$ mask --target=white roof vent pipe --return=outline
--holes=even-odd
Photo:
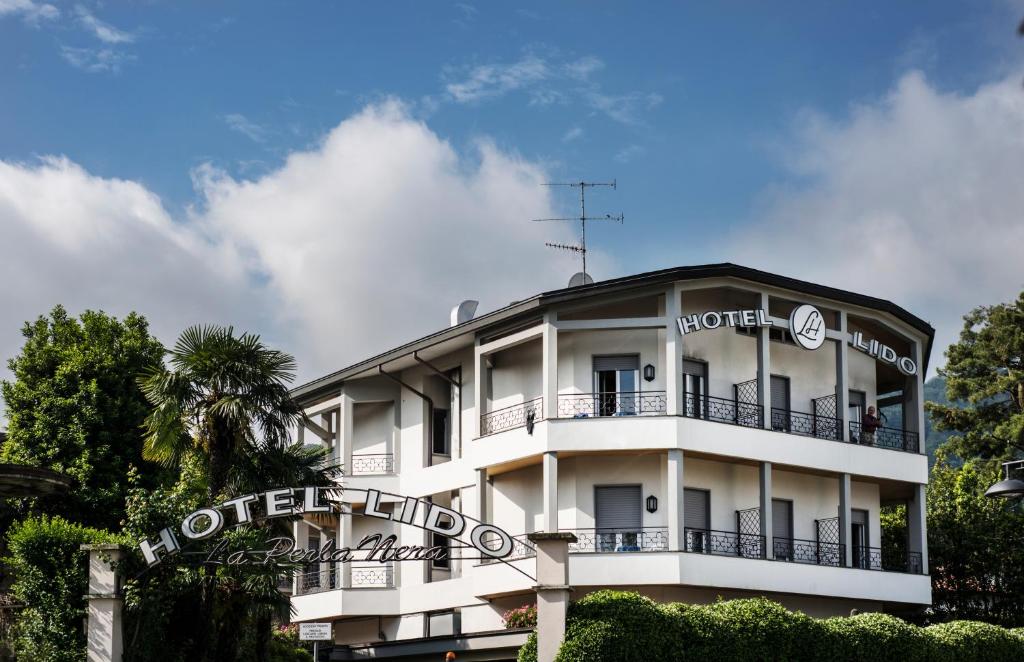
[[[474,300],[466,300],[452,308],[450,315],[450,326],[454,327],[469,321],[474,318],[479,302]]]

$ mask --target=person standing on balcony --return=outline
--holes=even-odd
[[[876,411],[874,406],[869,406],[862,420],[862,433],[860,443],[874,446],[875,438],[875,432],[881,426],[881,422],[875,413]]]

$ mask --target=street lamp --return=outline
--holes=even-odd
[[[1005,474],[1005,478],[988,488],[985,495],[994,498],[1017,498],[1024,497],[1024,481],[1019,479],[1010,477],[1010,473],[1011,469],[1019,469],[1024,468],[1024,460],[1003,462]]]

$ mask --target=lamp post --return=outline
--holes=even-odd
[[[1016,478],[1011,478],[1011,469],[1018,470],[1024,467],[1024,460],[1016,460],[1002,463],[1006,477],[988,488],[985,495],[992,498],[1017,498],[1024,497],[1024,480]]]

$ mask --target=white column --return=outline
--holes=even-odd
[[[771,394],[771,383],[770,378],[771,372],[769,327],[757,327],[757,368],[758,390],[758,403],[763,413],[763,424],[766,429],[772,429]],[[769,306],[769,295],[763,292],[759,294],[759,307],[766,311],[764,315],[768,316]],[[773,544],[769,542],[767,547],[771,548]]]
[[[558,389],[557,382],[558,360],[558,329],[553,322],[554,318],[554,313],[545,313],[542,340],[542,374],[543,418],[555,418],[557,414],[557,399]]]
[[[339,437],[337,461],[343,466],[345,475],[353,475],[352,459],[354,430],[354,400],[342,392],[339,410],[339,422],[338,431]]]
[[[839,311],[839,329],[840,339],[836,346],[836,417],[840,425],[838,440],[849,441],[849,372],[848,349],[848,321],[846,311]]]
[[[351,504],[341,504],[342,511],[339,514],[337,534],[337,546],[339,549],[350,546],[353,544]],[[339,562],[337,571],[338,579],[338,584],[340,588],[351,588],[351,564]]]
[[[851,506],[851,475],[844,473],[839,476],[839,542],[844,552],[844,567],[852,567],[853,551],[851,542],[851,525],[852,521]]]
[[[665,364],[663,368],[665,375],[667,415],[680,415],[684,410],[682,400],[683,395],[682,382],[683,337],[679,334],[677,326],[677,319],[681,314],[681,292],[674,286],[665,291]]]
[[[475,413],[472,428],[473,438],[478,438],[481,434],[481,419],[483,415],[487,413],[485,398],[486,377],[485,358],[480,351],[480,339],[476,338],[474,342],[474,364],[473,387],[474,399],[473,404]]]
[[[917,373],[909,380],[913,385],[912,393],[913,399],[913,407],[908,414],[913,420],[918,437],[918,453],[926,454],[925,436],[926,424],[924,404],[924,381],[923,350],[922,343],[914,341],[912,345],[912,355],[917,366]]]
[[[477,500],[476,504],[477,508],[475,516],[480,523],[487,523],[487,472],[486,468],[476,469],[476,488]]]
[[[921,571],[924,575],[929,573],[927,538],[926,503],[926,484],[914,484],[912,497],[907,504],[908,544],[909,551],[921,553]]]
[[[120,545],[112,544],[81,545],[81,549],[87,551],[89,567],[87,603],[87,662],[121,662],[123,654],[123,625],[122,614],[123,598],[121,588],[121,579],[115,565],[124,557],[125,551]]]
[[[548,532],[558,532],[558,502],[557,495],[558,473],[558,462],[557,453],[552,451],[544,453],[543,460],[543,531]]]
[[[564,637],[567,611],[571,589],[568,584],[569,576],[569,564],[568,545],[576,541],[576,537],[570,532],[539,532],[528,535],[537,549],[536,564],[537,586],[537,662],[554,662]]]
[[[667,469],[666,492],[665,497],[667,510],[669,543],[669,551],[685,551],[684,484],[684,452],[680,449],[668,449],[667,454]]]
[[[765,542],[765,558],[774,559],[773,509],[772,496],[772,464],[768,462],[761,462],[759,466],[759,498],[760,530]]]

